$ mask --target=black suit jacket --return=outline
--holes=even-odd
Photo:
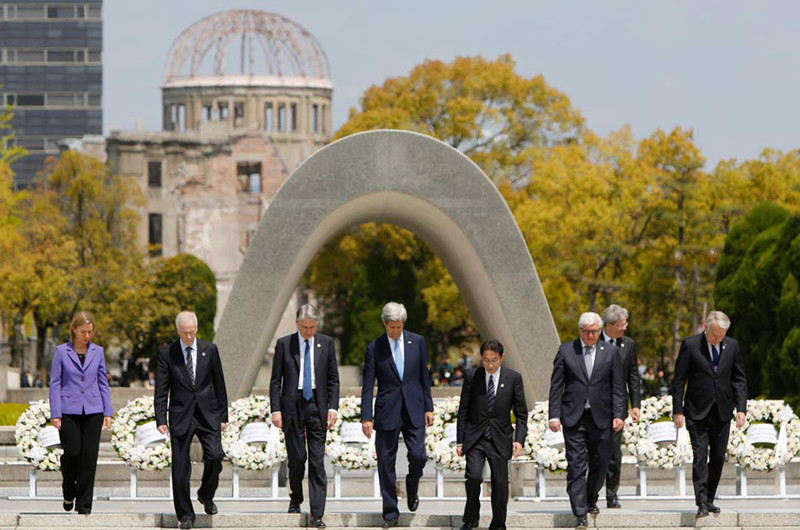
[[[270,402],[272,412],[281,412],[285,430],[296,419],[298,394],[298,386],[300,377],[300,359],[301,353],[300,342],[297,332],[279,339],[276,344],[270,384]],[[317,333],[314,337],[314,374],[316,386],[316,401],[323,425],[327,425],[327,410],[338,410],[339,396],[339,374],[334,342],[332,338],[326,335]]]
[[[734,407],[741,412],[746,412],[747,390],[743,360],[737,341],[726,336],[719,345],[720,357],[717,374],[714,373],[705,332],[683,339],[676,363],[671,388],[673,414],[684,414],[687,418],[698,421],[706,418],[716,402],[720,420],[726,422],[732,420]]]
[[[191,386],[179,340],[175,341],[166,350],[159,351],[154,396],[155,415],[157,425],[169,424],[170,431],[177,436],[187,433],[196,405],[212,429],[220,430],[220,423],[228,423],[228,413],[227,394],[219,352],[215,344],[197,339],[195,385]]]
[[[427,366],[428,358],[424,337],[403,329],[404,351],[404,376],[401,382],[386,333],[377,338],[367,346],[364,363],[361,408],[362,421],[374,421],[375,430],[395,430],[403,427],[402,410],[405,405],[412,428],[425,427],[425,412],[433,412],[430,379]],[[373,414],[372,400],[376,378],[379,385]]]
[[[549,418],[559,418],[562,424],[569,427],[576,425],[582,416],[587,400],[590,404],[592,417],[596,426],[601,429],[611,428],[613,418],[624,418],[626,413],[626,400],[623,376],[619,355],[616,346],[600,341],[597,342],[591,379],[588,378],[580,338],[561,345],[554,359],[549,396]]]
[[[527,435],[527,410],[522,379],[520,373],[502,366],[495,394],[495,403],[493,411],[489,414],[486,384],[486,371],[482,366],[466,372],[463,384],[457,418],[457,443],[462,445],[464,455],[480,440],[489,426],[491,429],[492,441],[500,454],[507,459],[511,459],[513,440],[523,444]],[[516,432],[512,429],[511,416],[512,411],[515,417]]]
[[[617,346],[620,358],[620,362],[623,373],[623,379],[626,384],[626,389],[631,408],[640,408],[641,404],[641,379],[638,370],[638,362],[636,344],[634,340],[627,336],[623,336],[615,341]],[[603,333],[601,336],[601,340],[608,342],[608,337]]]

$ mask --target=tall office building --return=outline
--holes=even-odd
[[[13,122],[17,144],[27,148],[30,155],[14,163],[15,184],[18,189],[27,186],[43,168],[47,157],[59,155],[57,140],[67,137],[79,137],[89,134],[102,134],[102,0],[61,0],[52,2],[40,0],[20,0],[5,2],[0,2],[0,103],[16,108]]]

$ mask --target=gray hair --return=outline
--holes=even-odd
[[[602,319],[604,324],[615,324],[623,318],[628,319],[628,313],[627,309],[615,304],[611,304],[603,311],[602,315]]]
[[[708,327],[715,323],[722,329],[726,330],[730,327],[731,323],[730,319],[724,312],[715,310],[709,313],[706,319],[706,323]]]
[[[316,307],[310,304],[304,304],[297,310],[296,315],[296,321],[308,319],[314,320],[318,322],[320,320],[320,316],[319,312]]]
[[[603,321],[599,314],[592,312],[586,312],[581,314],[578,322],[579,328],[596,324],[602,327]]]
[[[191,311],[181,311],[177,316],[175,321],[176,329],[178,329],[182,323],[187,323],[191,322],[198,328],[198,321],[197,317],[195,313]]]
[[[385,325],[388,321],[396,322],[405,322],[407,319],[407,312],[403,304],[394,302],[389,302],[383,307],[382,314],[382,320]]]

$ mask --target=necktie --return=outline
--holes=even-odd
[[[195,376],[194,372],[192,352],[193,348],[190,346],[186,348],[187,357],[186,355],[186,368],[189,379],[192,386],[194,386],[195,382]]]
[[[305,339],[304,361],[303,380],[303,391],[302,393],[303,397],[306,401],[310,401],[313,395],[312,382],[312,371],[309,340]]]
[[[609,343],[613,345],[616,345],[615,339],[611,338],[613,339],[609,339]]]
[[[404,370],[404,365],[402,357],[402,353],[400,347],[400,341],[399,339],[395,341],[394,352],[394,357],[399,377],[402,382]]]
[[[716,346],[712,345],[712,363],[714,372],[716,373],[718,369],[719,361],[720,356]]]
[[[487,406],[489,414],[492,414],[494,408],[495,402],[495,390],[494,379],[492,375],[490,375],[487,387]],[[488,422],[487,427],[485,434],[486,439],[491,440],[492,436],[490,424]]]
[[[591,378],[593,366],[593,361],[591,355],[591,346],[585,346],[584,351],[585,356],[584,359],[588,378]]]

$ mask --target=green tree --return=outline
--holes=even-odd
[[[800,214],[791,215],[785,207],[773,203],[764,203],[753,208],[743,220],[733,226],[726,242],[717,277],[715,296],[719,307],[732,318],[732,334],[740,343],[745,360],[750,394],[789,399],[797,406],[800,402],[800,371],[797,366],[800,359],[800,292],[798,288],[797,273],[800,269]]]

